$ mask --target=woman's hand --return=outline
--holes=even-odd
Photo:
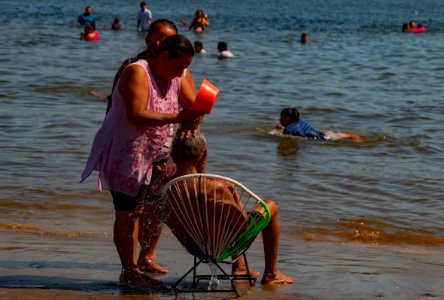
[[[202,114],[198,117],[189,121],[181,122],[180,126],[178,130],[177,135],[180,139],[186,139],[197,136],[200,132],[200,127],[203,121],[203,117],[202,113],[199,114]]]

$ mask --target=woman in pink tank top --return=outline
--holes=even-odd
[[[138,269],[146,271],[160,273],[168,273],[167,269],[155,263],[154,259],[156,258],[155,248],[160,237],[162,226],[161,222],[156,216],[152,205],[146,204],[143,211],[138,218],[138,225],[135,230],[134,236],[138,236],[139,244],[141,245],[139,254],[135,253],[133,258],[137,261]],[[158,19],[151,24],[148,32],[145,38],[146,49],[137,55],[145,56],[149,49],[158,47],[165,38],[178,33],[176,25],[171,21],[167,19]],[[168,157],[174,137],[175,129],[175,125],[170,123],[170,132],[166,143],[163,147],[161,153],[164,155],[159,155],[154,165],[159,165],[153,168],[154,172],[151,178],[152,183],[157,175],[163,175],[163,172],[156,172],[158,169],[162,171],[171,169],[171,164],[163,164],[164,159]],[[181,89],[192,89],[192,93],[195,94],[196,90],[193,78],[189,70],[185,69],[180,81],[181,85]],[[138,56],[126,59],[121,65],[115,75],[113,82],[112,90],[113,92],[123,71],[128,65],[139,60]],[[108,95],[107,114],[112,106],[112,95]],[[163,168],[158,166],[166,166]],[[153,189],[152,184],[150,189]]]
[[[192,90],[181,89],[180,78],[184,69],[188,67],[192,60],[194,53],[193,46],[185,36],[179,35],[172,35],[164,40],[158,47],[147,50],[138,61],[128,66],[122,74],[112,96],[113,105],[104,120],[94,139],[89,158],[81,177],[83,182],[95,170],[99,172],[98,190],[108,190],[112,193],[115,210],[114,239],[122,265],[121,282],[135,285],[146,284],[147,278],[137,267],[133,259],[134,240],[133,232],[150,183],[153,167],[153,163],[160,154],[169,134],[170,124],[179,123],[192,123],[203,114],[189,110],[194,100],[195,96]],[[184,109],[179,112],[179,103]]]

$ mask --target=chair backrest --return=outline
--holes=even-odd
[[[223,261],[232,256],[243,253],[262,229],[267,225],[270,219],[270,213],[265,202],[241,183],[227,177],[211,174],[192,174],[176,178],[167,183],[162,190],[162,200],[164,216],[163,221],[169,226],[173,233],[191,254],[203,258],[209,258],[216,261]]]

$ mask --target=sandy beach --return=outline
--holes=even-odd
[[[411,299],[442,299],[444,292],[442,285],[444,277],[444,257],[442,249],[406,246],[394,248],[369,244],[331,243],[300,240],[293,243],[282,243],[278,266],[281,270],[295,278],[295,284],[286,286],[270,288],[262,286],[258,283],[249,290],[245,285],[239,286],[243,299]],[[171,290],[161,292],[148,289],[141,291],[127,290],[118,284],[119,266],[118,258],[110,235],[99,238],[71,237],[62,239],[30,232],[3,231],[1,235],[0,268],[0,299],[196,299],[224,299],[236,297],[231,293],[183,293],[176,296]],[[170,271],[168,275],[155,277],[168,285],[178,279],[191,265],[192,258],[170,234],[166,229],[158,247],[158,263],[166,265]],[[249,263],[255,269],[262,272],[263,266],[261,237],[257,239],[248,252]]]

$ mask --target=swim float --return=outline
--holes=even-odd
[[[85,36],[85,40],[94,41],[100,40],[100,36],[98,32],[96,31],[93,36],[87,35]]]
[[[422,28],[414,28],[412,29],[412,33],[420,33],[425,32],[426,28],[424,27],[420,27]]]

